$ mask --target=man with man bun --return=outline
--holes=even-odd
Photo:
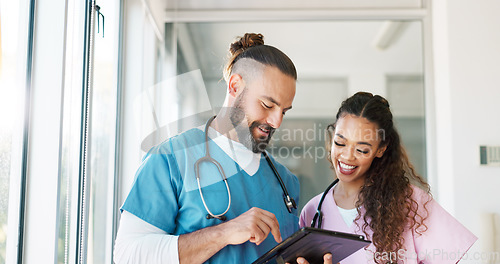
[[[130,192],[121,209],[122,214],[114,251],[115,263],[250,263],[266,252],[298,229],[298,220],[296,206],[289,211],[283,200],[284,191],[265,156],[265,150],[275,130],[280,126],[286,112],[291,109],[295,94],[297,74],[294,64],[289,57],[275,47],[265,45],[261,34],[247,33],[230,45],[231,56],[224,70],[224,77],[227,84],[227,91],[224,105],[216,117],[210,119],[205,127],[195,128],[168,139],[148,152],[136,174],[136,179]],[[298,203],[299,189],[298,179],[289,170],[269,156],[290,195],[289,204]],[[205,160],[196,162],[208,154],[220,164],[220,169],[212,162]]]

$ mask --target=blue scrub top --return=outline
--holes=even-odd
[[[129,212],[170,234],[181,235],[221,223],[219,219],[206,219],[207,212],[202,202],[194,172],[194,165],[197,160],[205,155],[205,135],[203,131],[195,128],[174,137],[151,149],[145,157],[142,164],[136,174],[136,180],[124,204],[121,209]],[[209,138],[209,145],[210,155],[220,163],[226,174],[231,194],[231,206],[229,211],[225,214],[228,220],[235,218],[253,207],[257,207],[275,214],[279,222],[281,234],[284,240],[298,229],[297,209],[289,213],[283,201],[283,192],[270,166],[262,155],[258,171],[253,175],[249,175],[214,142]],[[219,214],[225,211],[228,204],[228,196],[226,186],[215,166],[209,163],[202,163],[200,167],[200,176],[203,195],[210,211],[215,214]],[[251,263],[277,244],[273,237],[270,233],[265,241],[258,246],[249,242],[239,245],[226,246],[205,263]],[[270,157],[283,180],[292,198],[299,204],[299,185],[297,177],[286,168]]]

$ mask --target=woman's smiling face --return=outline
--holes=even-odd
[[[383,156],[386,146],[380,146],[384,134],[375,123],[369,121],[365,118],[347,114],[337,120],[333,137],[331,152],[332,161],[338,178],[344,182],[364,182],[365,175],[375,158],[379,158]]]

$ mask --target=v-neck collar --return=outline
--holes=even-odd
[[[323,203],[322,208],[326,208],[322,209],[324,217],[323,221],[323,225],[330,223],[332,224],[322,228],[331,229],[337,231],[351,233],[356,233],[360,230],[355,220],[349,227],[343,219],[333,194],[335,189],[333,187],[327,194]],[[360,209],[361,213],[363,213],[362,208]],[[358,220],[359,221],[362,219]]]
[[[213,128],[209,127],[208,133],[208,137],[232,159],[237,165],[241,169],[250,176],[253,176],[259,170],[262,154],[260,153],[254,153],[243,145],[242,143],[234,141],[230,139]],[[204,131],[204,125],[197,128]]]

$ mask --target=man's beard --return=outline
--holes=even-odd
[[[250,149],[255,153],[260,153],[264,152],[270,141],[276,129],[266,124],[261,123],[254,120],[251,124],[248,122],[244,122],[246,116],[245,112],[243,108],[243,96],[245,92],[243,92],[236,100],[234,106],[231,110],[230,115],[230,120],[236,131],[239,142],[249,149]],[[257,137],[253,135],[253,131],[262,128],[270,133],[266,136]]]

